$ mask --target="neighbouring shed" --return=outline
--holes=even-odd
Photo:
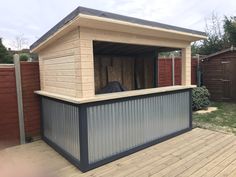
[[[231,47],[231,48],[223,50],[207,56],[203,58],[201,63],[203,79],[203,85],[205,85],[208,89],[211,95],[211,99],[213,100],[222,101],[236,101],[236,49],[235,47]]]
[[[41,96],[42,107],[43,139],[49,144],[83,171],[89,170],[179,134],[191,130],[192,125],[191,118],[191,89],[195,86],[191,86],[191,42],[206,38],[205,33],[187,29],[115,14],[82,7],[78,7],[31,46],[31,50],[39,55],[41,90],[35,92]],[[158,52],[180,50],[182,54],[181,71],[181,85],[175,86],[158,88],[158,73],[156,60]],[[100,94],[100,90],[112,82],[125,90],[124,92]]]

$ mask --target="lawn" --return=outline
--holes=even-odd
[[[216,107],[219,109],[215,111],[210,113],[202,114],[193,113],[193,125],[198,127],[211,129],[226,132],[230,132],[236,134],[236,103],[217,102],[213,102],[211,105],[212,107]]]

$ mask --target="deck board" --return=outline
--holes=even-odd
[[[176,176],[180,177],[195,176],[215,176],[219,177],[232,176],[236,176],[236,136],[198,128],[196,128],[191,131],[178,136],[130,155],[90,171],[86,173],[82,173],[45,143],[41,140],[28,144],[13,147],[0,151],[0,169],[4,164],[10,167],[16,164],[24,164],[20,162],[31,164],[36,169],[46,169],[45,171],[50,171],[53,175],[61,177],[120,177],[125,176],[133,177],[144,176],[172,177]],[[2,162],[7,162],[3,164]]]

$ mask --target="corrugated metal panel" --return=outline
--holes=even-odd
[[[53,142],[77,159],[80,160],[80,151],[79,130],[79,108],[76,106],[69,104],[67,104],[42,97],[42,110],[43,120],[44,132],[44,136]]]
[[[92,106],[87,108],[88,128],[88,142],[89,162],[90,164],[106,158],[120,153],[162,137],[184,129],[189,128],[189,91],[184,91],[180,93],[173,93],[166,95],[158,95],[151,97],[141,98],[137,98],[123,101],[97,105]]]

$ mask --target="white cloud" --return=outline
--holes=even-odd
[[[155,0],[151,1],[145,0],[95,0],[69,0],[23,0],[19,1],[11,0],[1,1],[0,12],[0,37],[4,38],[5,43],[8,47],[12,47],[11,42],[15,37],[23,33],[27,39],[29,44],[32,44],[35,40],[46,32],[64,17],[78,6],[82,6],[102,10],[149,20],[192,29],[204,31],[205,25],[205,18],[209,16],[214,10],[219,16],[228,15],[236,15],[236,0],[230,0],[221,1],[209,0],[202,1],[196,0]]]

